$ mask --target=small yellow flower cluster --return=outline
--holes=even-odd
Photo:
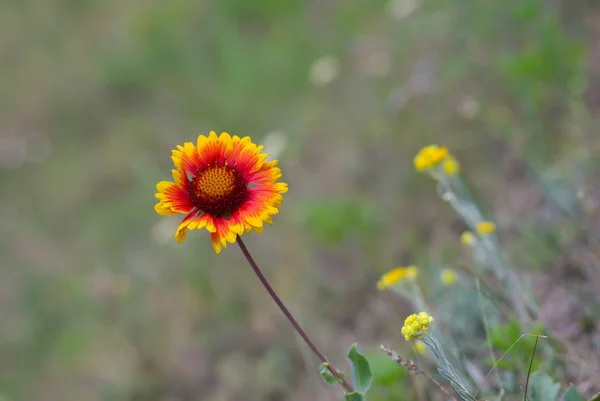
[[[414,165],[416,170],[420,171],[432,168],[440,163],[444,160],[448,153],[448,151],[446,147],[435,145],[430,145],[421,149],[414,159]]]
[[[461,234],[460,239],[461,244],[465,246],[471,246],[475,243],[475,238],[474,234],[470,231],[466,231]]]
[[[460,170],[460,164],[453,155],[449,153],[446,147],[435,145],[428,145],[420,150],[414,159],[414,166],[417,171],[422,171],[430,169],[442,163],[443,171],[448,175],[456,175]]]
[[[423,355],[425,355],[427,349],[425,344],[421,341],[415,341],[413,347],[414,350],[416,354]]]
[[[476,229],[479,234],[482,235],[486,235],[494,233],[496,230],[496,225],[494,222],[488,221],[481,221],[483,222],[478,222],[476,225]]]
[[[413,339],[422,337],[429,329],[434,320],[435,319],[425,312],[421,312],[418,314],[413,314],[407,317],[401,330],[401,332],[404,336],[407,342]]]
[[[404,280],[414,280],[418,274],[418,270],[416,266],[409,266],[407,267],[399,267],[388,272],[383,275],[380,279],[377,284],[377,288],[381,291],[393,286],[398,283]]]
[[[477,223],[476,224],[476,231],[480,236],[484,236],[492,234],[496,231],[496,224],[491,221],[482,221]],[[462,245],[467,246],[473,246],[475,242],[475,235],[470,231],[466,231],[461,234],[460,241]]]
[[[451,154],[449,153],[446,157],[444,161],[443,167],[444,171],[447,175],[455,175],[459,173],[460,171],[460,165],[456,158]]]
[[[455,270],[448,268],[444,268],[441,272],[440,277],[441,281],[444,286],[450,286],[454,284],[455,284],[457,278],[457,274]]]

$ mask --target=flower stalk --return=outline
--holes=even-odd
[[[311,350],[317,357],[328,369],[338,382],[346,394],[354,392],[352,385],[347,382],[344,378],[340,376],[338,372],[329,361],[325,355],[320,350],[309,337],[306,332],[296,320],[270,284],[253,258],[239,235],[237,237],[237,242],[244,256],[247,260],[254,272],[265,289],[294,328]]]
[[[407,341],[419,339],[428,347],[433,354],[439,367],[438,372],[451,383],[451,387],[459,397],[461,401],[478,401],[469,393],[458,374],[447,358],[441,345],[437,339],[430,334],[430,325],[434,322],[434,318],[424,311],[419,313],[410,315],[406,318],[401,331]]]
[[[466,388],[458,374],[447,358],[443,349],[439,341],[428,332],[426,332],[421,338],[421,340],[432,352],[439,366],[438,371],[440,375],[449,381],[452,388],[462,401],[477,401]]]

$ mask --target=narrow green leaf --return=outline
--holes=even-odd
[[[575,386],[571,386],[567,388],[562,397],[562,401],[586,401],[585,399],[579,392]]]
[[[359,393],[365,394],[370,387],[372,383],[373,378],[369,363],[365,356],[358,352],[356,348],[356,344],[354,344],[349,348],[348,357],[352,365],[352,373],[354,385]]]
[[[598,393],[593,396],[587,401],[600,401],[600,393]]]
[[[337,379],[335,377],[331,372],[327,363],[322,363],[319,368],[319,371],[321,376],[326,383],[332,385],[337,385],[338,383]]]
[[[365,400],[364,396],[361,393],[355,392],[351,393],[349,393],[345,395],[345,401],[363,401]]]
[[[554,381],[551,377],[544,373],[539,371],[537,371],[531,374],[530,381],[530,395],[529,399],[532,401],[556,401],[558,397],[558,393],[560,388],[560,384]]]

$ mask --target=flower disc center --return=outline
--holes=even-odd
[[[234,169],[227,166],[209,166],[203,170],[199,171],[192,181],[191,190],[195,206],[202,211],[216,217],[226,217],[237,210],[246,200],[247,190],[247,186],[243,176]]]

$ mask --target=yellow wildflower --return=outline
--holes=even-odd
[[[474,243],[475,238],[474,237],[473,233],[469,231],[466,231],[461,234],[460,239],[461,244],[465,246],[472,246]]]
[[[420,355],[424,355],[426,352],[426,345],[421,341],[415,341],[413,346],[414,352]]]
[[[453,154],[448,153],[444,160],[443,165],[444,172],[448,175],[455,175],[459,173],[460,169],[460,165],[456,158],[452,155]]]
[[[413,314],[407,317],[401,330],[401,332],[404,336],[407,342],[413,339],[422,337],[429,329],[434,320],[427,312],[421,312],[418,314]]]
[[[455,270],[448,268],[444,268],[441,272],[440,277],[442,284],[446,286],[450,286],[454,284],[455,283],[457,278],[457,274]]]
[[[485,235],[493,233],[496,231],[496,225],[494,222],[488,221],[481,221],[483,222],[478,222],[476,225],[477,232],[482,235]]]
[[[446,147],[441,147],[437,145],[430,145],[421,149],[414,159],[414,166],[417,171],[421,171],[429,169],[443,162],[447,155],[448,151]]]
[[[382,276],[377,284],[377,288],[382,291],[404,280],[414,280],[418,274],[418,270],[416,266],[409,266],[407,267],[399,267],[390,271],[386,273]]]

